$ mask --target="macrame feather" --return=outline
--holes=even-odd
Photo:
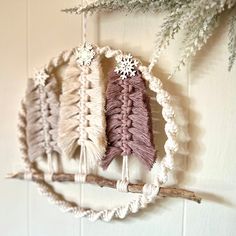
[[[84,66],[81,67],[76,61],[73,56],[66,71],[66,74],[62,84],[61,105],[59,127],[59,142],[60,146],[67,158],[77,158],[77,151],[81,152],[79,158],[84,160],[86,163],[86,169],[91,169],[95,167],[104,154],[106,147],[105,120],[104,103],[105,105],[104,96],[104,90],[103,83],[101,78],[100,65],[99,59],[97,58],[93,60],[90,67]]]
[[[54,151],[60,154],[60,150],[57,145],[58,129],[59,103],[58,83],[56,79],[53,75],[47,79],[45,86],[41,85],[35,85],[33,79],[29,79],[26,95],[25,103],[27,112],[27,141],[29,149],[29,158],[32,162],[37,158],[46,155],[51,155]]]
[[[153,143],[151,122],[149,100],[148,96],[146,94],[146,88],[145,83],[142,77],[141,72],[137,71],[136,75],[122,80],[116,72],[111,73],[108,81],[108,85],[106,93],[106,113],[108,146],[107,151],[102,161],[103,168],[106,169],[114,158],[118,156],[127,156],[132,155],[137,157],[150,170],[156,158],[155,148]]]

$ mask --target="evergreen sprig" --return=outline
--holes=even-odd
[[[152,12],[156,13],[161,12],[166,12],[167,16],[164,20],[160,30],[157,34],[157,38],[155,44],[155,48],[151,60],[150,68],[155,65],[164,49],[167,48],[170,43],[175,37],[177,33],[182,29],[185,33],[183,43],[183,48],[181,57],[172,74],[181,69],[183,65],[185,65],[188,59],[196,54],[206,43],[220,22],[220,17],[224,11],[232,8],[236,9],[236,0],[168,0],[170,1],[162,0],[95,0],[94,2],[80,6],[63,10],[64,12],[77,14],[86,13],[92,14],[101,11],[116,11],[139,12]],[[229,41],[228,46],[229,54],[229,64],[228,69],[231,70],[236,59],[236,10],[229,20]]]

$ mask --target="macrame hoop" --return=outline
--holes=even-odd
[[[145,207],[156,199],[159,191],[160,185],[166,183],[168,176],[168,171],[172,169],[174,164],[174,160],[173,158],[178,149],[178,144],[176,136],[178,131],[176,122],[175,121],[175,115],[174,110],[171,104],[171,98],[167,91],[163,89],[161,81],[150,73],[148,67],[140,65],[138,68],[142,73],[144,79],[149,82],[149,89],[156,93],[156,100],[162,107],[162,114],[165,121],[165,132],[168,137],[164,146],[165,151],[165,155],[159,165],[160,170],[153,183],[144,185],[142,194],[137,194],[136,198],[126,204],[112,209],[96,210],[84,208],[72,202],[66,200],[58,193],[54,190],[52,185],[47,183],[52,179],[52,175],[46,175],[47,177],[41,181],[35,181],[38,187],[39,192],[49,200],[52,204],[56,205],[64,212],[68,212],[73,213],[75,217],[86,217],[92,221],[95,221],[99,219],[106,221],[110,221],[113,217],[123,219],[129,214],[138,212],[141,209]],[[19,138],[21,147],[22,157],[25,166],[26,174],[25,179],[31,180],[34,173],[39,173],[39,170],[36,169],[30,161],[27,152],[28,148],[25,135],[26,126],[24,100],[22,103],[22,109],[20,113],[20,117],[19,126],[20,136]],[[74,49],[63,52],[56,57],[50,60],[48,64],[46,64],[44,68],[49,75],[56,68],[61,66],[69,61],[70,57],[73,55]],[[113,50],[108,47],[104,47],[102,48],[97,48],[97,53],[103,55],[107,58],[112,58],[117,56],[123,54],[121,50]],[[76,179],[80,182],[84,182],[85,178],[86,177],[78,175]],[[152,169],[157,168],[155,163]],[[124,189],[126,183],[122,183]]]

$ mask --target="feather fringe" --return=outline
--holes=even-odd
[[[108,141],[108,146],[107,151],[102,161],[102,166],[105,170],[109,166],[113,159],[118,156],[126,156],[133,155],[139,158],[144,165],[149,169],[151,169],[156,157],[156,153],[153,141],[150,112],[149,99],[145,92],[146,88],[145,82],[142,78],[141,72],[137,71],[136,76],[122,80],[117,73],[113,72],[110,76],[106,93],[106,111],[107,129],[106,129]]]
[[[60,150],[57,144],[58,131],[59,103],[59,94],[57,81],[55,77],[51,75],[51,77],[47,79],[45,86],[39,85],[35,86],[33,79],[29,79],[27,88],[25,101],[25,105],[27,112],[26,119],[27,117],[27,141],[29,148],[29,159],[34,162],[36,158],[41,157],[46,155],[50,155],[54,152],[60,153]]]
[[[92,62],[90,68],[86,67],[80,67],[76,62],[75,58],[73,56],[66,71],[66,74],[62,84],[61,104],[59,126],[59,144],[65,156],[70,159],[73,158],[77,158],[77,151],[80,151],[80,159],[86,159],[86,170],[90,170],[95,167],[104,154],[106,149],[105,118],[105,113],[104,108],[105,104],[104,97],[104,87],[101,78],[100,60],[96,57]]]

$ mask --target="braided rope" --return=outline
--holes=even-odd
[[[150,74],[147,67],[139,66],[139,69],[143,74],[144,79],[148,81],[150,89],[156,93],[156,101],[163,107],[162,112],[164,118],[166,122],[165,129],[167,140],[164,147],[166,154],[161,163],[161,171],[155,180],[155,184],[146,184],[144,185],[142,194],[137,194],[136,198],[124,205],[111,209],[100,210],[86,209],[72,202],[62,199],[61,195],[54,191],[51,185],[48,184],[45,180],[36,182],[39,191],[42,195],[47,197],[48,201],[57,206],[64,212],[68,212],[73,213],[75,217],[86,217],[92,221],[95,221],[99,219],[106,221],[110,221],[113,217],[122,219],[131,213],[135,213],[144,208],[156,199],[159,191],[159,183],[165,183],[167,180],[167,176],[168,170],[172,169],[174,164],[173,159],[174,154],[177,152],[178,146],[176,138],[177,131],[177,126],[174,119],[174,111],[170,101],[170,96],[162,87],[161,81]],[[22,153],[22,159],[24,163],[26,171],[37,174],[38,170],[34,168],[28,157],[28,148],[26,138],[26,112],[24,102],[22,102],[22,106],[19,117],[19,135],[20,149]],[[57,67],[67,63],[74,50],[66,52],[62,52],[59,56],[52,59],[45,67],[48,73],[51,73]],[[98,52],[108,58],[114,57],[123,53],[119,50],[112,50],[108,47],[98,49]],[[77,181],[85,180],[78,176]],[[126,185],[124,183],[122,189],[125,190]],[[30,178],[30,173],[27,177]]]

